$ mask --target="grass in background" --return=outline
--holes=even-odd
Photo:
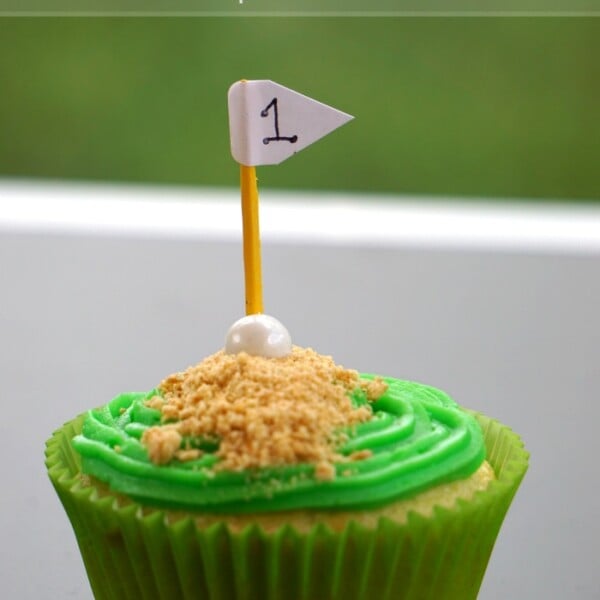
[[[261,181],[270,187],[496,197],[600,199],[600,78],[595,75],[600,54],[600,19],[413,19],[369,18],[23,19],[0,18],[0,175],[225,186],[237,186],[238,169],[229,153],[226,93],[230,83],[240,78],[270,78],[354,115],[357,119],[280,166],[260,169]]]

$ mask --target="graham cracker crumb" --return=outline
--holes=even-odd
[[[226,354],[220,351],[183,372],[170,375],[158,386],[162,396],[149,399],[146,404],[161,411],[163,425],[149,428],[142,437],[153,463],[165,464],[175,457],[179,460],[190,460],[198,456],[193,449],[180,449],[183,436],[218,442],[216,470],[240,470],[300,463],[314,463],[316,478],[326,480],[335,477],[333,463],[366,458],[364,451],[356,452],[350,457],[341,456],[336,450],[347,438],[340,428],[351,428],[372,418],[372,410],[369,404],[354,406],[350,397],[351,392],[361,388],[370,401],[379,398],[388,386],[381,380],[363,382],[355,371],[336,365],[331,357],[321,355],[312,350],[295,347],[290,355],[282,358],[266,358],[244,354]]]
[[[166,426],[155,426],[149,428],[143,433],[141,442],[148,448],[149,457],[152,462],[156,464],[166,464],[172,459],[176,452],[180,447],[182,439],[181,435],[175,428]]]
[[[196,459],[201,456],[202,452],[198,449],[179,449],[174,453],[174,457],[179,461],[183,462]]]
[[[361,381],[361,387],[365,392],[369,401],[375,401],[384,394],[387,389],[387,385],[379,376],[374,379],[369,381]]]
[[[356,461],[363,460],[372,456],[372,451],[368,449],[364,449],[362,450],[356,451],[351,454],[350,453],[349,459],[352,461]]]
[[[165,402],[163,398],[159,395],[155,395],[149,399],[145,402],[146,406],[147,406],[154,409],[159,410],[162,408]]]
[[[333,480],[335,477],[335,468],[330,462],[322,461],[317,464],[315,468],[315,475],[317,479],[325,481],[329,480]]]

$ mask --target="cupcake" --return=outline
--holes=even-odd
[[[527,467],[527,456],[519,437],[500,423],[464,409],[442,391],[423,384],[351,371],[310,349],[292,347],[286,331],[271,319],[261,335],[234,326],[224,349],[180,373],[169,376],[150,392],[124,394],[62,426],[47,443],[46,462],[51,480],[72,523],[95,598],[310,600],[386,598],[465,600],[476,598],[499,528]]]

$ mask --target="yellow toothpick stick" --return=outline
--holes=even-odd
[[[243,231],[243,244],[246,315],[262,313],[263,309],[260,242],[257,181],[255,167],[251,166],[240,165],[241,198]]]

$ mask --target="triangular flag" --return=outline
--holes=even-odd
[[[228,95],[231,149],[234,159],[242,165],[251,166],[278,164],[352,119],[352,116],[331,107],[269,80],[243,80],[235,83],[230,87]]]

